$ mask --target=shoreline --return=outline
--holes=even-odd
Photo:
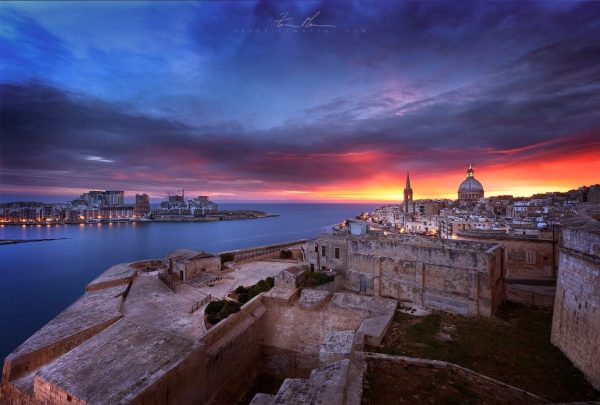
[[[0,239],[0,245],[18,244],[22,243],[37,242],[49,241],[60,240],[64,240],[68,238],[43,238],[41,239]]]
[[[46,226],[69,225],[88,225],[101,224],[124,223],[157,223],[180,222],[196,222],[200,223],[205,222],[233,221],[240,220],[249,220],[276,217],[281,216],[278,214],[273,214],[254,211],[238,211],[234,212],[226,212],[222,214],[214,214],[203,217],[175,216],[167,216],[151,219],[147,218],[139,219],[129,219],[125,218],[110,220],[111,219],[93,220],[67,221],[39,221],[17,222],[1,222],[0,226],[8,225],[11,226]]]

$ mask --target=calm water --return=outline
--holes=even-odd
[[[126,223],[28,227],[0,226],[0,239],[68,238],[60,240],[0,246],[0,360],[23,341],[83,294],[85,285],[113,264],[149,258],[160,258],[179,248],[186,248],[216,252],[305,238],[312,238],[329,229],[332,225],[366,210],[371,211],[375,206],[367,204],[222,204],[223,209],[255,209],[281,215],[277,217],[253,220],[206,223]]]

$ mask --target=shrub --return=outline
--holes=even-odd
[[[238,299],[239,302],[243,304],[244,304],[249,301],[252,297],[250,293],[249,292],[246,292],[239,294]]]
[[[270,288],[266,281],[264,280],[260,280],[255,285],[256,289],[260,292],[268,291]]]
[[[306,272],[305,275],[306,279],[314,281],[317,285],[328,283],[334,280],[334,277],[320,272]]]
[[[233,253],[224,253],[220,255],[221,260],[221,264],[223,264],[227,262],[233,261],[235,257]]]
[[[271,289],[274,285],[274,277],[267,277],[266,282]]]
[[[240,303],[228,300],[220,300],[218,301],[214,301],[209,304],[206,309],[207,320],[213,325],[228,317],[230,314],[234,313],[239,312],[241,305]]]
[[[293,259],[293,254],[291,250],[282,250],[280,253],[280,259]]]
[[[213,301],[209,303],[206,309],[206,313],[218,313],[223,307],[225,303],[225,300],[220,300],[218,301]]]
[[[239,294],[238,301],[243,304],[249,301],[257,295],[263,292],[269,291],[274,285],[274,277],[269,277],[259,281],[254,285],[247,288],[240,286],[234,291]]]

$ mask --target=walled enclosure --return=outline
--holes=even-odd
[[[581,370],[596,389],[600,389],[600,223],[590,218],[580,217],[562,231],[562,241],[560,250],[557,286],[552,327],[552,343],[561,349],[570,360]]]
[[[504,261],[505,279],[509,280],[514,279],[518,280],[521,279],[527,280],[536,279],[555,279],[556,275],[556,265],[558,254],[558,246],[557,242],[551,239],[545,239],[529,238],[518,235],[501,235],[477,231],[462,231],[457,234],[459,240],[467,240],[499,244],[504,248]]]
[[[464,315],[493,315],[504,298],[503,265],[504,252],[500,245],[489,243],[433,239],[428,237],[372,234],[354,235],[348,233],[322,234],[316,241],[308,243],[307,257],[312,269],[331,269],[344,274],[344,286],[347,290],[378,296],[395,298],[400,301],[428,308],[443,310]]]
[[[258,295],[225,320],[204,332],[187,333],[200,311],[190,315],[186,305],[184,313],[178,313],[174,303],[182,300],[181,295],[167,288],[158,277],[161,261],[154,260],[113,266],[89,284],[83,296],[9,355],[4,364],[0,399],[13,404],[164,404],[197,403],[215,404],[234,403],[251,388],[258,373],[270,374],[280,378],[308,376],[313,368],[325,365],[326,370],[316,373],[312,385],[319,391],[321,382],[331,385],[331,379],[325,377],[333,371],[343,378],[348,368],[330,363],[344,358],[336,350],[340,337],[352,344],[355,330],[368,339],[374,333],[381,338],[397,306],[394,300],[325,291],[306,290],[303,299],[295,285],[302,276],[302,269],[294,267],[283,271],[280,278],[284,281],[267,293]],[[146,295],[152,296],[158,307],[149,310],[157,320],[151,320],[139,312],[150,302],[141,298]],[[282,391],[294,395],[297,386],[293,383]],[[339,399],[339,392],[332,388],[327,392]],[[323,341],[332,349],[323,355]],[[174,320],[162,319],[166,315]]]

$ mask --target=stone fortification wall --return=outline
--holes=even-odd
[[[360,329],[365,320],[385,316],[391,319],[396,306],[395,301],[378,297],[371,297],[345,293],[332,293],[316,290],[312,291],[304,290],[299,302],[295,300],[287,302],[274,300],[269,302],[268,309],[264,320],[265,330],[261,343],[261,372],[277,377],[298,377],[307,378],[312,369],[328,364],[328,362],[323,363],[321,345],[327,336],[337,331],[354,331]],[[304,297],[309,293],[316,296],[311,300]],[[375,328],[367,329],[364,333],[370,333]]]
[[[170,370],[147,390],[132,400],[131,404],[146,404],[151,403],[168,404],[191,403],[213,404],[234,403],[238,400],[240,395],[250,388],[258,372],[260,343],[264,327],[263,317],[266,311],[261,294],[244,305],[238,313],[232,315],[212,328],[196,343],[192,353]]]
[[[503,299],[504,287],[502,275],[504,251],[499,245],[479,242],[454,241],[412,236],[353,236],[346,234],[323,234],[315,241],[307,244],[308,259],[313,268],[324,269],[333,269],[345,274],[344,287],[352,291],[395,298],[401,301],[430,308],[444,310],[465,315],[493,315]]]
[[[256,376],[260,370],[262,346],[263,340],[271,322],[267,320],[267,310],[275,305],[276,300],[265,300],[263,293],[244,305],[238,313],[230,315],[227,319],[212,327],[195,345],[194,351],[178,365],[171,370],[158,382],[132,401],[136,404],[153,403],[197,403],[212,404],[235,403],[241,394],[247,391],[252,385]]]
[[[595,388],[600,389],[600,223],[591,219],[585,221],[581,219],[576,226],[563,228],[560,252],[556,294],[552,327],[552,342],[562,350],[565,354],[586,376]]]
[[[12,379],[18,378],[24,374],[34,370],[67,352],[98,333],[119,319],[121,317],[115,317],[104,322],[93,326],[89,328],[31,352],[26,353],[18,356],[9,355],[5,360],[3,368],[3,374],[2,378],[5,383]]]
[[[38,331],[7,356],[4,362],[2,380],[4,384],[34,370],[67,352],[111,325],[122,317],[119,309],[122,302],[122,297],[128,286],[123,285],[102,290],[87,292],[75,302]]]
[[[558,254],[557,240],[547,239],[528,238],[516,235],[495,235],[483,232],[471,231],[462,231],[457,234],[460,240],[482,241],[499,244],[504,247],[504,266],[506,279],[522,279],[526,280],[549,279],[554,279],[556,276],[556,266]]]
[[[274,303],[270,307],[265,319],[265,325],[268,332],[263,339],[261,347],[261,372],[280,378],[293,376],[307,378],[313,368],[320,367],[319,352],[320,344],[329,331],[335,330],[358,329],[363,319],[359,314],[350,311],[335,313],[324,311],[316,311],[304,310],[295,305]]]
[[[218,254],[230,253],[234,255],[234,261],[238,262],[247,260],[260,258],[265,257],[270,257],[274,256],[278,257],[281,250],[287,249],[293,246],[304,244],[307,240],[296,240],[282,243],[263,246],[245,249],[242,249],[224,252]]]

